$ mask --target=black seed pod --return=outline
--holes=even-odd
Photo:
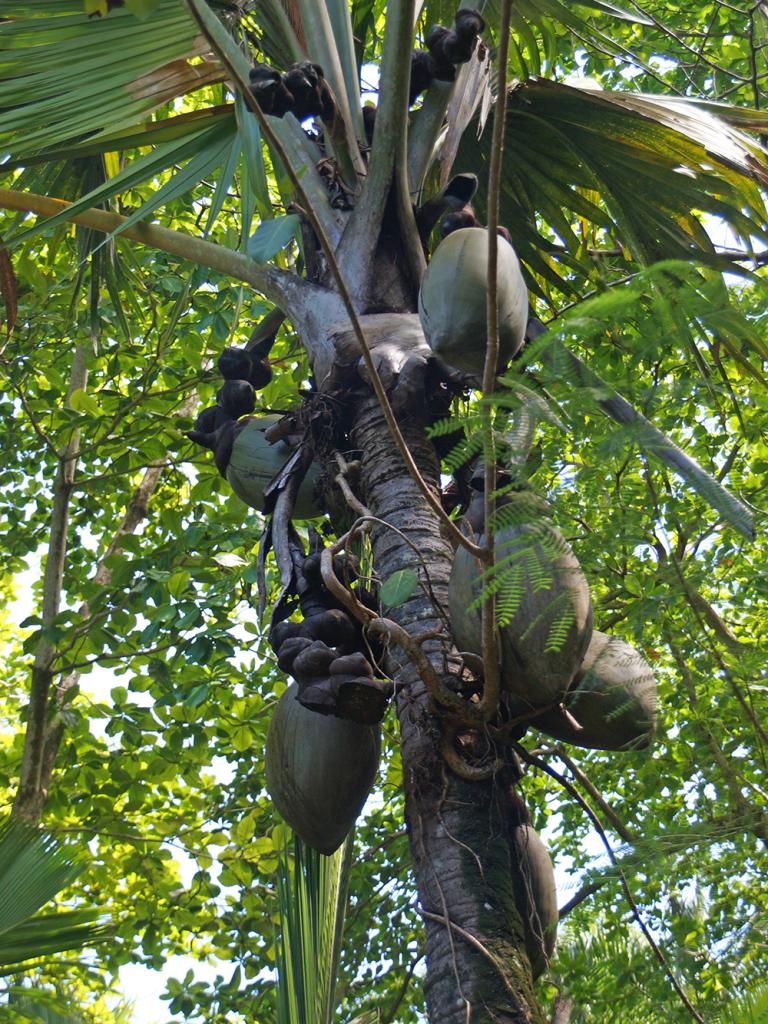
[[[302,574],[308,582],[315,583],[320,583],[322,579],[321,574],[321,553],[315,553],[305,558],[302,568]]]
[[[214,461],[221,476],[226,478],[227,467],[228,467],[234,441],[234,420],[229,419],[218,428],[214,435],[215,439],[214,452]]]
[[[445,54],[445,45],[449,37],[453,35],[449,29],[439,25],[434,25],[429,31],[426,38],[426,42],[432,61],[434,78],[443,81],[454,81],[456,76],[455,66]]]
[[[225,422],[232,417],[220,406],[216,405],[207,408],[201,411],[195,422],[195,432],[212,433]]]
[[[434,63],[430,54],[424,50],[414,49],[411,55],[410,83],[409,88],[409,107],[413,104],[418,96],[429,87],[435,75]]]
[[[280,650],[285,642],[289,639],[308,635],[304,631],[304,623],[289,621],[282,621],[274,626],[271,630],[269,636],[269,641],[274,650]]]
[[[485,26],[484,20],[476,10],[462,9],[457,13],[454,23],[454,28],[443,41],[442,48],[445,58],[453,64],[465,63],[469,61],[475,48],[477,37]]]
[[[252,369],[252,362],[249,354],[244,350],[232,347],[227,347],[222,351],[217,364],[219,371],[226,380],[249,380]]]
[[[294,98],[292,94],[287,88],[280,75],[276,70],[267,64],[257,63],[249,73],[251,91],[264,113],[278,117],[282,117],[292,109],[294,104]]]
[[[291,672],[297,677],[309,678],[327,676],[329,667],[336,657],[335,652],[322,641],[316,640],[306,647],[295,657]]]
[[[294,64],[283,76],[283,82],[294,98],[292,111],[299,121],[313,116],[326,118],[333,113],[333,101],[321,67],[308,61]]]
[[[250,414],[255,409],[255,395],[254,390],[248,380],[227,380],[217,394],[217,400],[220,405],[235,418]]]
[[[291,637],[284,642],[279,649],[277,663],[281,671],[288,673],[292,672],[294,662],[298,655],[313,643],[310,639],[303,637]]]
[[[343,675],[355,677],[373,677],[373,670],[371,665],[362,653],[356,652],[351,654],[337,657],[330,666],[329,672],[331,676],[336,676]]]
[[[251,364],[250,374],[248,380],[255,391],[261,390],[271,382],[273,376],[271,367],[266,360],[260,361],[253,360]]]
[[[462,210],[453,212],[445,216],[440,225],[440,234],[443,239],[453,232],[462,228],[482,226],[476,217],[473,208],[468,205]]]
[[[357,629],[346,613],[340,609],[330,609],[304,620],[304,630],[306,634],[314,639],[322,640],[329,645],[336,647],[352,643],[358,635]]]
[[[434,77],[442,80],[451,81],[455,78],[455,66],[469,61],[475,49],[478,35],[486,27],[482,17],[477,11],[470,9],[460,9],[456,15],[453,28],[449,30],[442,26],[436,25],[431,28],[426,38],[426,44],[435,66]]]
[[[454,21],[454,30],[459,37],[463,39],[475,37],[481,34],[485,27],[485,22],[482,16],[477,10],[471,9],[460,9],[455,16]]]
[[[189,439],[195,443],[207,449],[212,450],[215,448],[216,440],[216,434],[212,432],[197,430],[193,429],[185,434]]]

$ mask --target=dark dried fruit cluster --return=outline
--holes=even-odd
[[[280,118],[290,112],[300,121],[313,116],[328,121],[332,120],[335,112],[333,95],[324,77],[323,69],[319,65],[304,61],[293,65],[283,74],[266,63],[257,63],[249,73],[251,92],[264,113]]]
[[[453,28],[449,29],[440,25],[433,25],[426,37],[427,50],[414,50],[412,54],[409,105],[436,79],[451,82],[456,78],[456,66],[469,61],[475,49],[478,37],[485,27],[484,18],[474,9],[460,9],[455,16]]]
[[[483,223],[479,220],[472,205],[468,202],[462,209],[449,212],[440,223],[440,234],[442,239],[456,230],[471,227],[484,227]],[[511,235],[506,227],[498,224],[497,233],[512,245]]]
[[[248,415],[255,410],[255,393],[268,385],[272,378],[272,371],[262,346],[250,350],[226,347],[216,363],[225,383],[216,394],[216,404],[201,411],[196,419],[194,429],[186,435],[194,442],[213,451],[217,467],[222,476],[226,476],[226,469],[232,449],[234,424],[240,417]],[[270,348],[274,337],[267,339]]]
[[[326,588],[322,580],[320,568],[320,553],[316,551],[304,560],[297,573],[297,589],[300,605],[304,618],[303,622],[283,621],[272,626],[269,639],[278,659],[278,668],[295,678],[299,691],[297,700],[310,710],[370,725],[381,721],[392,693],[391,683],[376,680],[371,662],[362,652],[366,647],[360,626]],[[344,578],[345,565],[337,560],[337,577]],[[358,588],[355,595],[371,603],[370,595]]]

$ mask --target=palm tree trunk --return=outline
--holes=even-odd
[[[510,855],[495,780],[471,782],[452,774],[441,754],[441,725],[420,678],[401,650],[389,651],[387,668],[398,687],[397,709],[400,723],[407,820],[420,907],[425,922],[427,967],[426,994],[429,1018],[435,1024],[543,1023],[544,1018],[533,992],[531,971],[522,940],[522,925],[514,904]],[[364,499],[375,515],[402,532],[378,526],[372,536],[376,568],[382,579],[405,567],[415,569],[424,585],[404,604],[388,613],[413,636],[446,625],[435,603],[446,607],[452,549],[390,440],[383,417],[375,399],[366,399],[358,410],[352,443],[362,451],[362,483]],[[439,465],[417,413],[400,426],[425,479],[437,486]],[[444,681],[456,688],[458,662],[446,630],[441,636],[425,642],[425,650]]]

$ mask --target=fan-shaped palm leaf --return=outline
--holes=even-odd
[[[335,990],[345,915],[352,847],[351,837],[332,856],[323,856],[305,845],[298,837],[294,837],[293,856],[281,858],[278,879],[279,905],[281,928],[277,943],[278,985],[278,1024],[331,1024],[335,1014]]]
[[[174,0],[162,0],[155,14],[141,21],[124,8],[113,9],[105,18],[87,18],[80,0],[40,0],[38,4],[8,3],[3,8],[4,21],[0,24],[0,103],[1,119],[0,148],[17,157],[76,142],[101,132],[111,132],[136,124],[139,119],[169,100],[221,78],[221,71],[215,63],[189,63],[208,49],[183,6]]]
[[[99,912],[92,910],[75,910],[38,916],[32,916],[62,889],[71,883],[83,869],[84,863],[71,847],[62,846],[58,840],[45,832],[11,819],[0,825],[0,968],[7,968],[24,961],[90,945],[107,937],[113,929],[99,920]],[[14,973],[12,970],[0,970],[0,974]]]
[[[47,834],[11,819],[0,826],[0,935],[29,918],[62,889],[73,881],[82,870],[83,865],[76,853],[70,848],[61,846],[56,840]]]
[[[588,274],[595,266],[587,250],[600,238],[649,263],[659,259],[714,255],[714,247],[701,220],[704,214],[712,214],[729,225],[739,237],[766,238],[766,210],[759,186],[768,182],[766,161],[758,144],[743,132],[693,102],[599,91],[534,78],[513,88],[509,102],[501,216],[513,236],[520,257],[538,279],[532,286],[545,296],[548,282],[570,293],[577,286],[573,278]],[[491,132],[487,127],[478,143],[470,131],[465,134],[456,162],[461,169],[487,174]],[[768,119],[753,112],[750,127],[758,120],[768,127]]]
[[[19,968],[12,966],[30,960],[53,956],[64,951],[79,950],[102,941],[112,935],[114,930],[98,910],[76,910],[35,916],[19,924],[0,936],[0,976],[17,973]]]

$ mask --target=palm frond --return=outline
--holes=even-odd
[[[113,9],[106,18],[88,19],[79,0],[41,0],[39,4],[5,3],[0,31],[0,105],[1,117],[0,147],[14,159],[81,141],[102,131],[113,133],[130,125],[176,96],[221,79],[221,70],[212,63],[188,63],[208,51],[185,7],[174,0],[162,0],[153,16],[141,21],[125,9]]]
[[[351,836],[332,856],[326,857],[311,849],[295,835],[292,857],[283,856],[279,867],[278,882],[280,929],[277,941],[278,986],[278,1024],[333,1024],[335,1010],[335,988],[344,922],[352,846]]]
[[[764,984],[755,987],[752,991],[748,991],[736,996],[713,1017],[713,1024],[768,1024],[768,985]]]
[[[307,58],[306,40],[295,0],[257,0],[253,14],[245,14],[244,26],[250,40],[258,50],[262,59],[280,69],[285,69],[293,63]]]
[[[0,826],[0,976],[16,973],[18,969],[13,966],[31,959],[50,956],[69,950],[81,949],[103,940],[113,933],[113,927],[102,919],[98,910],[79,909],[41,915],[35,913],[76,878],[85,864],[73,847],[63,845],[56,837],[15,819],[9,819]]]
[[[80,144],[49,149],[40,154],[7,161],[2,165],[4,169],[12,170],[21,166],[28,167],[59,161],[64,161],[113,152],[147,148],[195,136],[210,127],[232,121],[235,115],[235,109],[231,102],[156,121],[152,121],[119,131],[101,133]]]
[[[0,828],[0,937],[35,913],[61,890],[75,879],[84,866],[77,854],[72,848],[61,845],[54,837],[10,818]]]
[[[543,297],[551,285],[573,294],[595,267],[589,249],[597,244],[618,246],[628,257],[649,263],[662,259],[686,259],[693,256],[717,258],[703,218],[713,214],[742,238],[766,238],[766,208],[759,186],[768,182],[768,165],[759,144],[742,131],[693,102],[611,92],[531,78],[512,89],[509,101],[500,217],[512,234],[518,254],[531,273],[530,284]],[[488,127],[477,141],[471,129],[465,133],[456,162],[462,170],[487,175],[491,133]]]
[[[50,957],[65,951],[79,950],[102,942],[114,933],[114,927],[96,910],[75,910],[35,916],[18,924],[0,936],[0,975],[16,973],[17,969],[12,967],[28,960]]]
[[[239,154],[239,143],[236,139],[236,126],[233,120],[215,123],[190,137],[184,137],[157,147],[151,152],[135,160],[118,173],[84,195],[57,215],[40,220],[37,224],[7,242],[9,246],[17,245],[42,230],[72,219],[76,214],[99,205],[130,188],[156,176],[182,160],[187,160],[185,166],[174,173],[168,181],[125,219],[119,230],[123,230],[147,216],[157,208],[189,191],[216,168],[226,163],[235,143]]]

